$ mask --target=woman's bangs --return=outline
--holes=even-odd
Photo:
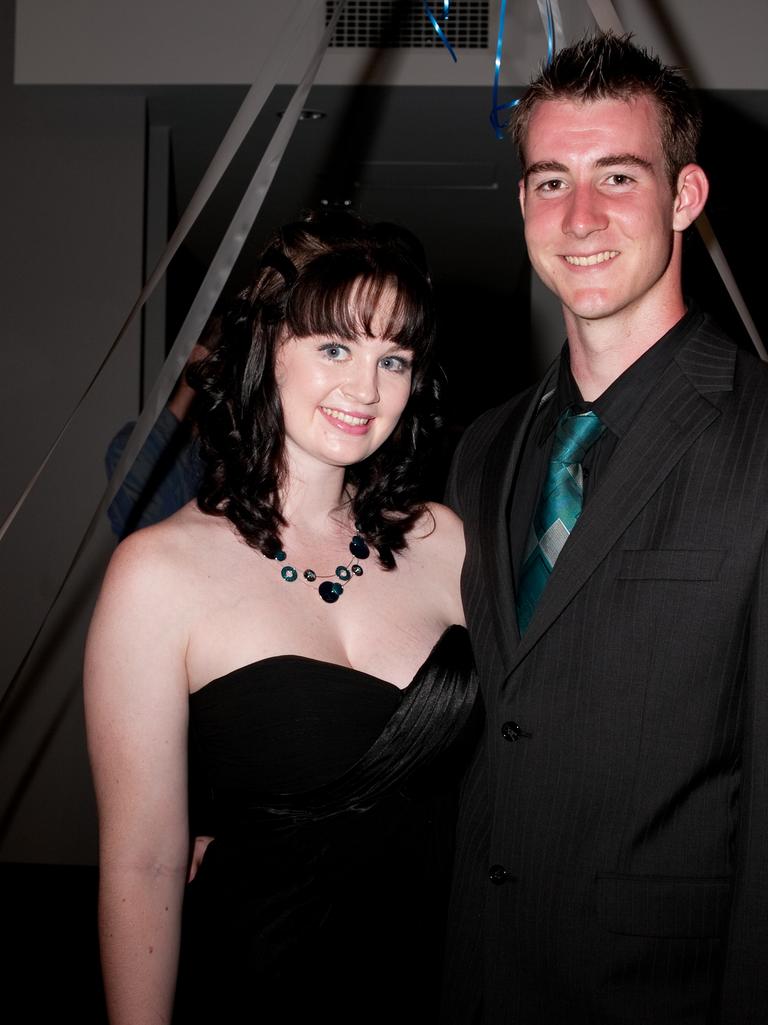
[[[418,352],[427,344],[432,331],[427,323],[430,297],[425,288],[419,288],[418,283],[388,271],[361,272],[352,276],[347,273],[328,273],[332,268],[323,268],[323,273],[302,275],[293,292],[286,311],[286,323],[291,334],[297,337],[319,335],[347,339],[363,336],[373,337],[379,327],[383,337],[406,349]],[[383,316],[382,323],[374,323],[378,314]]]

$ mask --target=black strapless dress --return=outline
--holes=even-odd
[[[190,743],[212,799],[214,840],[186,897],[176,1018],[178,1025],[204,1020],[212,1025],[246,1022],[289,1025],[320,1019],[340,1025],[425,1025],[436,1020],[445,917],[452,858],[458,780],[476,733],[476,682],[466,630],[448,628],[405,691],[373,676],[344,667],[293,655],[265,659],[216,679],[190,697]]]

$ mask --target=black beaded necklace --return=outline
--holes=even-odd
[[[368,559],[370,550],[366,542],[359,532],[361,527],[356,523],[356,532],[348,545],[352,558],[347,564],[337,566],[333,574],[319,576],[314,569],[306,568],[301,575],[306,582],[313,584],[318,578],[322,581],[319,585],[318,592],[323,601],[334,604],[344,592],[343,584],[349,582],[353,576],[363,576],[363,568],[358,561]],[[299,576],[298,570],[290,565],[285,565],[280,570],[283,580],[290,583],[296,581]],[[272,557],[279,562],[284,562],[287,557],[285,550],[278,549]]]

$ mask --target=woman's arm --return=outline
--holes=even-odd
[[[180,586],[165,546],[152,530],[134,536],[119,546],[108,571],[91,626],[86,650],[85,694],[88,741],[98,803],[100,836],[100,878],[99,915],[102,962],[109,1017],[112,1025],[161,1025],[171,1020],[178,956],[181,907],[188,857],[186,768],[188,691],[184,662],[186,639]]]

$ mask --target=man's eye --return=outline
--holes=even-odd
[[[621,186],[631,184],[635,180],[628,175],[620,173],[610,175],[609,180],[612,184]]]
[[[563,187],[563,182],[558,179],[552,179],[540,183],[537,187],[537,191],[550,193],[558,191]]]

